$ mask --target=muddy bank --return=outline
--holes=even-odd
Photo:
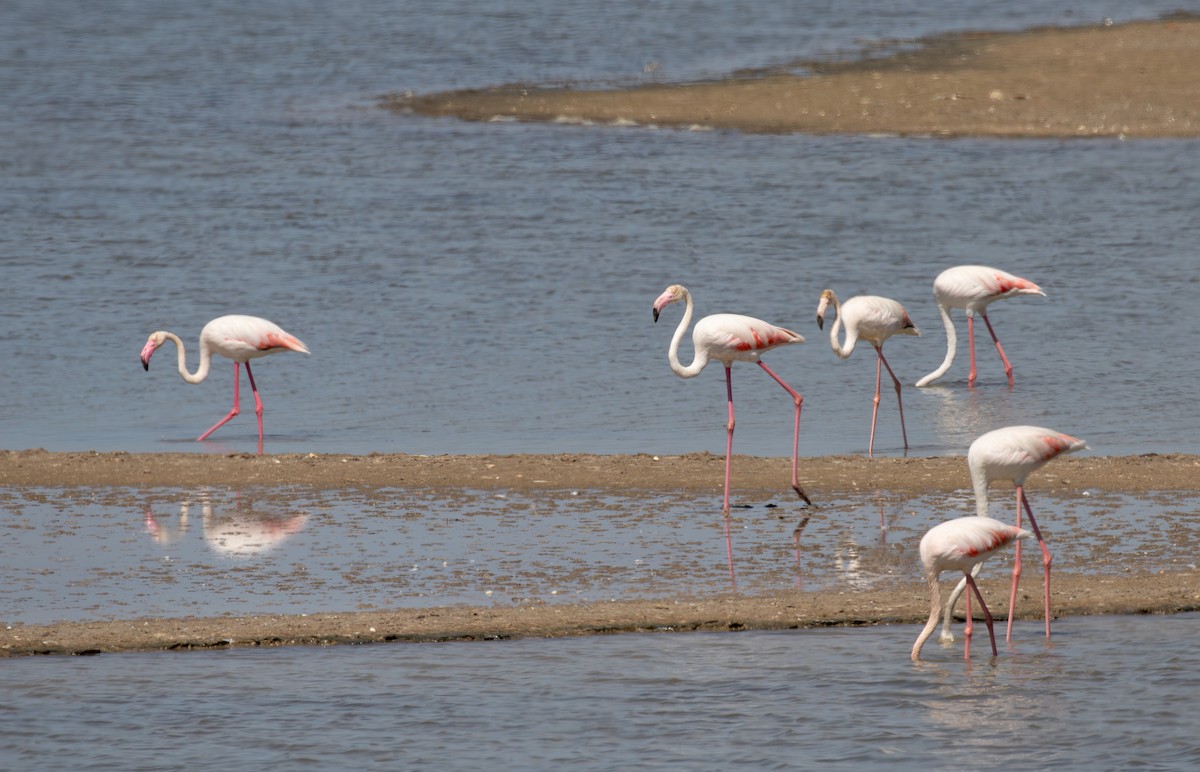
[[[741,73],[721,81],[675,84],[650,83],[626,88],[569,88],[519,84],[424,95],[388,95],[383,106],[403,112],[480,121],[499,120],[582,122],[739,130],[748,132],[865,133],[947,136],[1043,137],[1200,137],[1200,18],[1182,15],[1157,21],[1072,28],[1038,29],[1014,33],[974,33],[939,36],[920,41],[917,49],[883,57],[849,61],[799,61],[773,72]]]
[[[701,453],[673,456],[564,454],[552,455],[464,455],[422,456],[399,454],[347,455],[343,454],[221,455],[194,453],[54,452],[29,450],[0,452],[0,485],[45,487],[106,486],[146,488],[212,486],[302,486],[327,490],[347,487],[509,490],[522,491],[586,489],[601,491],[721,491],[724,460],[720,455]],[[852,455],[800,459],[800,482],[815,503],[824,495],[877,491],[918,494],[971,488],[964,457],[874,458]],[[1200,456],[1183,454],[1150,455],[1113,457],[1083,455],[1061,458],[1029,477],[1030,488],[1066,487],[1132,493],[1167,490],[1200,491]],[[734,484],[741,491],[789,490],[790,459],[735,455]]]
[[[88,654],[140,650],[191,650],[235,647],[453,641],[488,641],[534,637],[556,637],[633,632],[734,631],[757,629],[793,629],[841,625],[912,624],[914,638],[928,614],[927,589],[917,584],[901,584],[893,588],[860,592],[781,592],[763,596],[616,602],[558,606],[540,605],[497,608],[449,607],[376,612],[199,619],[159,619],[42,625],[18,625],[0,631],[0,656],[43,654]],[[1200,573],[1119,577],[1055,576],[1053,606],[1056,616],[1111,614],[1173,613],[1200,610]],[[1042,635],[1040,581],[1024,583],[1017,603],[1021,625],[1016,632],[1024,638]],[[1007,575],[998,573],[979,585],[1002,611],[1007,593]]]
[[[15,625],[0,631],[0,655],[50,654],[304,644],[315,645],[394,641],[492,640],[645,631],[780,629],[834,625],[913,624],[923,621],[928,604],[916,565],[869,590],[829,589],[567,604],[515,601],[484,607],[463,606],[283,616],[277,615],[171,619],[162,618],[42,625]],[[677,456],[513,455],[509,456],[305,455],[266,456],[189,454],[61,453],[34,450],[0,452],[0,483],[10,488],[126,488],[135,499],[158,489],[217,486],[287,497],[288,489],[417,489],[447,492],[510,490],[554,500],[568,491],[669,493],[690,491],[700,498],[720,496],[723,459],[706,453]],[[1167,613],[1200,609],[1200,574],[1176,553],[1193,553],[1195,532],[1184,517],[1160,555],[1134,559],[1106,541],[1082,562],[1056,563],[1052,605],[1057,615]],[[903,496],[969,490],[964,457],[875,459],[843,456],[802,459],[802,481],[817,505],[812,517],[823,518],[822,499],[879,491]],[[1148,496],[1165,491],[1194,492],[1200,488],[1200,457],[1191,455],[1083,456],[1059,459],[1029,479],[1030,489],[1069,497],[1089,490]],[[760,490],[772,498],[790,495],[788,458],[737,457],[735,482],[740,491]],[[1041,618],[1039,582],[1031,559],[1018,603],[1018,614],[1027,621]],[[1008,571],[994,570],[983,580],[984,591],[1005,607]],[[1114,520],[1104,527],[1119,544],[1125,526]],[[1087,525],[1064,517],[1057,525],[1069,531]],[[778,558],[742,552],[752,562]],[[789,501],[788,513],[804,508]],[[1037,634],[1034,624],[1024,634]]]

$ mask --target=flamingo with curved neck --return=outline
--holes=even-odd
[[[305,344],[272,322],[258,317],[241,315],[229,315],[214,319],[205,325],[199,336],[199,362],[195,374],[188,371],[185,345],[175,333],[159,330],[150,335],[140,354],[140,358],[145,370],[149,369],[150,359],[157,349],[170,340],[177,347],[177,365],[180,376],[189,384],[199,384],[209,375],[213,353],[234,360],[234,383],[233,406],[229,413],[196,439],[201,442],[239,413],[239,366],[244,362],[255,400],[258,429],[258,453],[263,453],[262,405],[248,360],[287,350],[310,353]]]
[[[731,371],[734,361],[754,362],[791,395],[794,405],[794,429],[792,463],[792,488],[807,505],[811,503],[798,481],[798,438],[803,397],[759,359],[764,352],[780,346],[805,342],[803,336],[789,330],[752,317],[734,314],[716,314],[702,317],[693,328],[694,357],[690,364],[684,366],[679,359],[679,347],[693,317],[694,305],[690,292],[682,285],[670,285],[653,303],[653,318],[656,323],[663,309],[672,303],[685,302],[685,312],[673,335],[668,352],[668,361],[673,372],[683,378],[696,377],[712,359],[721,362],[725,368],[728,414],[723,506],[726,524],[727,550],[732,573],[732,550],[729,535],[729,498],[732,443],[735,424]]]
[[[991,325],[986,309],[992,302],[1019,295],[1045,295],[1044,291],[1033,282],[998,269],[976,265],[963,265],[947,269],[937,276],[933,285],[935,298],[947,335],[947,352],[941,366],[915,383],[917,387],[927,386],[947,373],[955,358],[957,338],[950,311],[955,308],[963,309],[967,318],[970,355],[969,386],[973,387],[977,378],[974,338],[974,318],[977,314],[984,320],[1004,367],[1010,388],[1014,385],[1013,369]]]
[[[898,403],[905,451],[909,448],[904,418],[900,383],[882,352],[883,343],[894,334],[921,335],[899,302],[881,296],[855,296],[841,304],[832,289],[825,289],[821,295],[817,311],[818,327],[823,329],[824,316],[831,305],[837,314],[830,331],[830,343],[835,354],[842,359],[849,358],[859,339],[867,341],[877,352],[877,371],[868,454],[873,456],[873,444],[880,400],[882,367],[886,367],[893,381]],[[844,343],[838,340],[843,323],[846,332]]]
[[[1039,529],[1024,491],[1026,477],[1056,457],[1087,449],[1087,442],[1054,430],[1033,426],[1009,426],[983,434],[973,442],[968,451],[968,465],[975,495],[977,516],[987,518],[989,511],[988,485],[994,481],[1012,481],[1016,490],[1016,525],[1021,526],[1022,511],[1026,512],[1042,553],[1044,569],[1044,595],[1045,633],[1048,638],[1051,633],[1050,592],[1050,571],[1052,556]],[[1021,572],[1021,549],[1018,543],[1015,552],[1006,638],[1011,640],[1016,594]],[[952,592],[946,606],[946,617],[939,638],[944,641],[954,640],[949,625],[953,608],[966,586],[963,580]],[[981,564],[974,567],[974,575],[978,573]]]

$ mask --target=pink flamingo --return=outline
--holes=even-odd
[[[1050,569],[1052,557],[1036,522],[1024,491],[1024,482],[1027,476],[1057,456],[1087,449],[1085,441],[1050,429],[1032,426],[1009,426],[983,434],[971,444],[968,454],[968,465],[974,489],[978,516],[987,517],[989,508],[988,487],[991,481],[1013,481],[1016,491],[1016,525],[1020,527],[1022,508],[1027,513],[1042,552],[1044,568],[1044,604],[1046,637],[1050,636],[1051,626],[1050,603]],[[1006,639],[1011,640],[1015,600],[1021,569],[1021,548],[1019,543],[1015,549],[1013,574]],[[951,595],[946,608],[946,618],[940,640],[953,640],[949,623],[954,604],[965,588],[965,582],[960,582]]]
[[[929,585],[931,601],[930,618],[912,647],[911,660],[919,661],[922,647],[937,626],[941,610],[939,575],[944,570],[963,571],[962,585],[969,585],[980,603],[989,634],[993,656],[998,655],[993,626],[993,618],[973,577],[983,561],[1008,544],[1030,536],[1026,530],[986,517],[961,517],[934,526],[922,538],[919,549],[922,562]],[[966,602],[966,615],[964,657],[969,659],[973,620],[969,593]]]
[[[933,284],[935,298],[947,333],[948,349],[943,363],[934,371],[919,380],[915,385],[922,388],[943,376],[951,367],[956,351],[956,333],[949,311],[954,308],[964,309],[967,317],[970,357],[969,385],[973,386],[977,379],[973,321],[976,314],[982,316],[1003,363],[1010,388],[1013,384],[1012,367],[993,329],[987,314],[987,306],[998,300],[1018,295],[1046,295],[1039,286],[1028,280],[994,268],[975,265],[966,265],[948,268],[938,275]]]
[[[752,317],[733,314],[717,314],[706,316],[697,322],[693,331],[694,358],[689,366],[682,365],[678,357],[679,346],[693,316],[694,307],[690,292],[682,285],[671,285],[653,303],[653,316],[656,323],[663,308],[672,303],[685,301],[686,309],[670,343],[668,358],[672,371],[685,379],[699,374],[712,359],[719,361],[725,365],[728,409],[727,438],[723,506],[726,522],[727,548],[732,569],[732,550],[729,538],[729,496],[732,441],[735,424],[732,390],[731,369],[734,361],[755,362],[791,395],[794,403],[794,434],[792,464],[792,487],[804,502],[812,504],[798,482],[798,437],[803,397],[759,359],[762,353],[779,346],[805,342],[799,334]]]
[[[143,365],[148,372],[150,359],[156,350],[170,339],[177,347],[179,373],[187,383],[197,384],[205,380],[209,372],[213,352],[234,361],[234,389],[232,409],[228,414],[200,436],[196,441],[202,441],[239,413],[239,365],[244,362],[255,400],[258,429],[258,451],[262,454],[263,444],[262,414],[263,408],[251,370],[249,360],[285,350],[310,353],[305,344],[272,322],[258,317],[242,315],[226,315],[208,322],[199,334],[200,359],[197,371],[193,374],[187,371],[185,347],[180,338],[171,332],[157,331],[150,335],[139,356]]]
[[[905,451],[908,447],[901,395],[901,384],[882,353],[882,346],[887,339],[896,334],[921,335],[901,305],[892,299],[876,296],[856,296],[841,304],[832,289],[825,289],[821,295],[817,311],[818,326],[823,329],[824,314],[831,303],[836,311],[837,317],[830,330],[830,341],[833,351],[839,358],[846,359],[851,355],[859,338],[865,340],[873,346],[877,353],[877,373],[868,454],[873,456],[873,444],[880,398],[882,367],[886,367],[893,381],[898,401]],[[839,331],[844,323],[846,332],[844,345],[839,343]]]

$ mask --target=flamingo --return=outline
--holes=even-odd
[[[263,408],[252,373],[249,360],[285,350],[310,353],[305,344],[272,322],[258,317],[243,315],[227,315],[212,320],[202,328],[199,339],[200,359],[197,371],[193,374],[187,371],[185,347],[180,338],[171,332],[157,331],[150,335],[140,355],[144,369],[148,371],[151,357],[166,341],[171,340],[177,346],[179,375],[188,383],[197,384],[205,380],[209,372],[213,352],[228,358],[234,362],[234,388],[232,408],[228,414],[196,439],[201,442],[239,413],[239,365],[244,362],[255,400],[258,429],[258,452],[262,454],[263,442],[262,414]]]
[[[1018,295],[1045,295],[1044,291],[1031,281],[997,269],[979,265],[965,265],[949,268],[940,273],[933,284],[935,298],[947,333],[947,352],[943,363],[934,371],[920,379],[915,385],[922,388],[940,378],[950,369],[956,353],[956,333],[949,311],[954,308],[964,309],[967,317],[970,357],[969,385],[973,386],[977,378],[974,339],[974,317],[977,313],[983,318],[1005,368],[1009,386],[1013,385],[1012,367],[993,329],[987,314],[987,306],[998,300]]]
[[[832,304],[838,316],[830,330],[830,343],[835,354],[842,359],[848,358],[853,351],[859,338],[865,340],[873,346],[877,353],[877,373],[868,454],[873,456],[873,446],[880,396],[882,367],[886,367],[893,381],[898,401],[905,451],[908,447],[901,395],[901,383],[882,354],[882,346],[887,339],[896,334],[920,335],[919,330],[913,323],[900,303],[888,298],[876,296],[856,296],[841,304],[832,289],[825,289],[821,295],[817,311],[818,328],[823,329],[824,316],[828,306]],[[839,331],[844,323],[846,332],[844,345],[839,343]]]
[[[1027,514],[1043,555],[1045,628],[1046,636],[1050,636],[1051,625],[1050,606],[1050,568],[1052,558],[1036,522],[1024,491],[1024,482],[1027,476],[1057,456],[1088,449],[1084,441],[1051,429],[1032,426],[1009,426],[983,434],[971,444],[968,454],[968,465],[975,493],[977,516],[987,517],[989,504],[988,487],[990,482],[1012,480],[1016,490],[1016,525],[1020,527],[1022,508]],[[1019,543],[1015,549],[1013,574],[1006,639],[1011,640],[1015,598],[1021,570]],[[954,640],[950,630],[950,619],[954,604],[967,585],[964,580],[954,589],[946,605],[946,617],[940,637],[942,641]]]
[[[912,647],[911,660],[919,661],[922,647],[937,626],[941,612],[939,575],[944,570],[963,571],[962,585],[969,584],[980,603],[989,634],[993,656],[998,655],[993,626],[993,618],[973,578],[982,562],[1008,544],[1028,537],[1030,532],[988,517],[972,517],[968,516],[947,521],[933,527],[921,539],[919,550],[930,591],[931,603],[930,618]],[[967,598],[964,655],[969,660],[973,621],[969,593]]]
[[[733,435],[735,423],[731,375],[733,361],[755,362],[791,395],[794,403],[794,435],[792,461],[792,487],[806,504],[812,504],[798,482],[798,437],[803,397],[760,360],[761,353],[780,346],[805,342],[804,337],[792,331],[749,316],[730,314],[715,314],[704,317],[697,322],[693,331],[694,358],[690,365],[684,366],[678,356],[679,346],[693,316],[694,307],[691,293],[682,285],[670,285],[653,303],[653,318],[656,323],[666,305],[681,301],[686,302],[686,309],[670,343],[668,358],[672,372],[683,378],[691,378],[699,374],[712,359],[725,365],[728,409],[727,437],[723,505],[726,522],[727,548],[732,568],[732,548],[728,536],[730,471]]]

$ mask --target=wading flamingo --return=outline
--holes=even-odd
[[[804,342],[804,338],[797,333],[752,317],[733,314],[715,314],[704,317],[697,322],[693,331],[694,358],[690,365],[684,366],[678,356],[679,346],[693,316],[694,307],[691,293],[682,285],[671,285],[653,303],[653,318],[656,323],[663,308],[672,303],[685,301],[686,309],[670,343],[668,358],[672,371],[684,379],[699,375],[711,359],[719,361],[725,366],[728,410],[727,437],[723,505],[726,524],[727,548],[732,571],[732,549],[729,534],[729,496],[732,444],[735,422],[732,391],[731,370],[734,361],[754,362],[791,395],[794,403],[794,433],[792,463],[792,487],[805,503],[812,504],[798,482],[798,437],[803,397],[759,359],[762,353],[779,346]]]
[[[941,612],[939,574],[946,570],[962,571],[964,575],[962,583],[970,586],[981,606],[989,633],[993,657],[998,654],[994,633],[993,618],[973,578],[982,562],[1008,544],[1030,536],[1027,531],[991,518],[967,516],[944,522],[930,529],[921,540],[919,550],[930,591],[931,605],[930,618],[912,647],[911,660],[919,661],[922,647],[937,626]],[[966,604],[966,615],[964,657],[969,659],[973,622],[970,597],[968,593]]]
[[[1044,604],[1046,637],[1050,636],[1051,623],[1050,606],[1050,569],[1052,557],[1037,525],[1024,490],[1024,482],[1027,476],[1057,456],[1087,449],[1085,441],[1050,429],[1032,426],[1009,426],[983,434],[971,444],[968,454],[968,465],[975,494],[977,516],[988,517],[988,485],[994,481],[1013,481],[1016,491],[1016,525],[1020,527],[1022,510],[1026,512],[1042,553],[1044,568]],[[1011,639],[1016,592],[1021,572],[1021,548],[1019,543],[1015,549],[1013,574],[1006,639]],[[950,628],[950,619],[954,604],[965,588],[965,580],[954,589],[946,605],[946,617],[940,637],[944,641],[954,640]]]
[[[868,454],[873,456],[873,444],[880,398],[882,368],[886,367],[893,381],[899,408],[904,448],[908,449],[901,394],[901,382],[895,375],[882,353],[882,346],[887,339],[896,334],[921,335],[901,305],[892,299],[876,296],[855,296],[841,304],[832,289],[825,289],[821,295],[817,311],[818,326],[823,329],[824,316],[830,304],[834,307],[837,317],[830,330],[830,343],[835,354],[844,360],[850,356],[860,338],[871,344],[877,352],[877,373]],[[839,332],[844,323],[846,332],[844,344],[839,343]]]
[[[947,352],[943,363],[934,371],[917,381],[916,386],[923,387],[942,377],[951,367],[955,356],[957,338],[950,311],[955,308],[964,309],[967,319],[970,356],[969,386],[973,386],[977,379],[973,321],[976,314],[982,317],[1003,363],[1010,388],[1013,384],[1012,368],[993,329],[987,314],[987,306],[998,300],[1018,295],[1046,295],[1039,286],[1028,280],[994,268],[975,265],[964,265],[947,269],[938,275],[933,284],[935,299],[947,333]]]
[[[309,354],[309,349],[302,342],[272,322],[258,317],[242,315],[230,315],[217,318],[207,323],[201,331],[199,340],[200,356],[198,368],[194,375],[187,371],[185,346],[177,335],[166,331],[156,331],[150,335],[139,356],[143,365],[148,372],[150,360],[155,351],[169,339],[177,346],[179,375],[188,383],[197,384],[205,380],[209,372],[213,353],[229,358],[234,362],[234,388],[232,409],[227,415],[196,439],[202,441],[239,413],[239,365],[244,362],[255,400],[258,429],[258,453],[263,452],[262,402],[259,396],[251,370],[249,360],[285,350],[290,350]]]

